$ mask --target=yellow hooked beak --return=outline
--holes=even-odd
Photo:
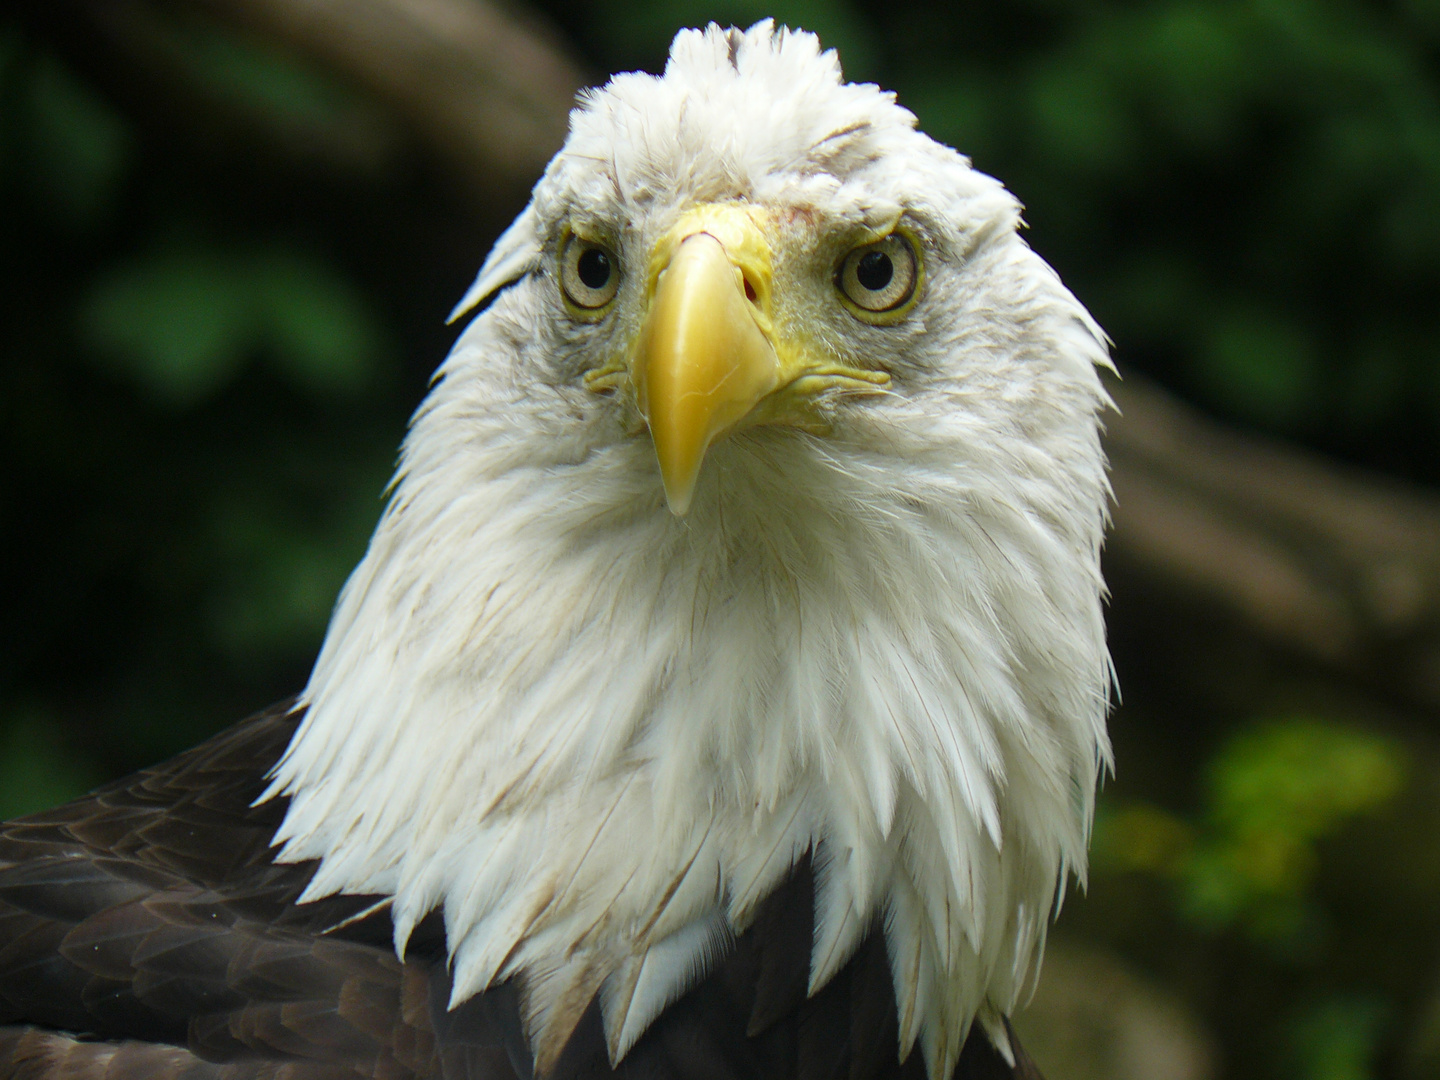
[[[777,341],[772,315],[773,274],[766,212],[748,203],[714,203],[694,207],[654,247],[645,278],[646,316],[628,360],[629,377],[654,444],[669,509],[679,517],[688,511],[705,454],[712,443],[726,433],[750,424],[784,424],[820,434],[829,430],[815,403],[830,391],[876,393],[891,381],[885,372],[846,365],[806,340]],[[586,375],[587,386],[599,393],[615,389],[626,364],[611,363]]]
[[[651,430],[669,507],[678,516],[687,512],[704,455],[713,440],[742,422],[760,402],[783,384],[782,366],[773,343],[768,308],[772,278],[769,247],[755,209],[737,204],[712,204],[695,208],[656,246],[650,264],[650,305],[631,366],[639,406]]]

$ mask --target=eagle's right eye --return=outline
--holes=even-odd
[[[851,250],[842,261],[836,271],[836,284],[842,295],[850,303],[852,313],[868,321],[888,321],[902,312],[916,294],[921,274],[921,263],[916,247],[904,233],[896,232],[875,242],[859,246]]]
[[[561,285],[566,298],[577,307],[589,312],[597,312],[611,302],[617,293],[621,277],[619,262],[614,253],[604,245],[572,234],[566,241],[561,257]]]

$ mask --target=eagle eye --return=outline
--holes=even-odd
[[[914,296],[919,278],[919,258],[913,243],[904,235],[897,232],[871,243],[856,247],[845,256],[836,273],[836,283],[844,298],[853,306],[852,311],[861,316],[891,313],[903,308]]]
[[[620,281],[619,261],[613,252],[604,245],[572,234],[567,238],[562,251],[560,273],[562,289],[567,300],[575,306],[588,312],[595,312],[609,304],[617,293]]]

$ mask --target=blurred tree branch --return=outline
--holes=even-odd
[[[484,190],[528,188],[563,140],[568,112],[581,81],[579,68],[543,30],[484,0],[188,0],[194,6],[267,39],[274,39],[362,85],[406,119],[434,153],[460,172],[463,181]]]
[[[1292,447],[1235,433],[1135,378],[1113,388],[1122,413],[1109,419],[1109,441],[1117,503],[1110,552],[1112,565],[1143,580],[1159,601],[1188,596],[1220,609],[1263,638],[1426,709],[1440,708],[1440,497],[1328,462]],[[326,155],[343,165],[370,162],[405,137],[421,144],[455,180],[480,219],[502,225],[561,141],[582,69],[550,32],[486,0],[30,0],[26,10],[51,38],[105,50],[115,87],[170,81],[169,93],[195,81],[172,30],[203,20],[324,69],[366,96],[347,116],[291,138],[292,152]]]
[[[1261,635],[1400,697],[1428,707],[1440,706],[1440,498],[1381,476],[1347,468],[1291,446],[1238,433],[1210,420],[1141,379],[1111,388],[1123,415],[1110,421],[1108,439],[1117,503],[1110,555],[1161,587],[1187,591],[1224,610]]]
[[[564,137],[569,109],[583,80],[579,69],[544,25],[482,0],[25,0],[20,9],[36,31],[73,56],[138,114],[185,126],[202,139],[216,129],[240,129],[266,150],[341,173],[376,173],[397,167],[408,143],[417,144],[458,184],[463,205],[493,228],[506,223]],[[294,63],[328,77],[341,92],[328,94],[323,109],[284,107],[257,110],[256,94],[226,93],[235,81],[236,53],[249,65]],[[213,49],[217,35],[224,35],[224,49]]]

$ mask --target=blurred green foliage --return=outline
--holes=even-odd
[[[58,738],[54,723],[42,715],[19,710],[4,718],[0,730],[0,820],[6,820],[37,808],[55,805],[94,785],[104,775],[90,763],[72,753]]]
[[[45,806],[172,752],[302,685],[335,596],[375,521],[404,421],[451,339],[442,318],[471,279],[489,239],[424,166],[392,163],[394,123],[363,93],[285,53],[191,15],[149,28],[156,67],[187,88],[182,100],[118,80],[92,52],[0,14],[0,319],[0,539],[7,568],[0,669],[0,818]],[[1121,369],[1146,371],[1222,416],[1429,484],[1440,477],[1440,4],[1430,0],[970,0],[962,4],[865,0],[535,0],[598,74],[635,66],[658,70],[677,26],[777,17],[838,47],[848,75],[893,87],[925,128],[1004,180],[1026,202],[1032,240],[1115,338]],[[1117,593],[1116,650],[1127,698],[1114,723],[1121,772],[1103,796],[1090,898],[1067,906],[1066,920],[1166,979],[1218,1028],[1228,1076],[1309,1080],[1431,1075],[1440,1053],[1436,915],[1440,774],[1421,722],[1379,706],[1326,706],[1337,687],[1228,649],[1221,632],[1155,625]],[[1157,661],[1158,640],[1188,649]]]
[[[407,255],[354,230],[354,219],[383,207],[401,218],[433,194],[366,176],[367,186],[307,170],[266,147],[276,128],[282,143],[343,122],[355,112],[354,95],[293,60],[203,26],[181,25],[166,45],[204,69],[199,101],[236,100],[247,125],[205,135],[175,129],[170,115],[130,114],[53,50],[15,25],[0,24],[0,254],[0,306],[7,330],[0,375],[0,441],[10,467],[0,478],[0,529],[8,564],[7,643],[0,655],[0,802],[6,817],[60,801],[104,778],[169,754],[256,706],[299,689],[336,595],[375,521],[404,420],[449,337],[441,320],[484,240],[459,233],[463,270],[449,267],[432,240]],[[416,305],[411,289],[432,294]]]
[[[1139,799],[1111,789],[1102,799],[1093,842],[1093,874],[1107,893],[1126,880],[1150,879],[1168,892],[1170,918],[1142,920],[1145,935],[1169,934],[1181,958],[1191,946],[1223,964],[1227,974],[1210,987],[1231,1054],[1243,1058],[1236,1074],[1315,1080],[1366,1080],[1399,1074],[1385,1040],[1396,1036],[1402,1005],[1394,990],[1408,978],[1393,956],[1420,947],[1422,979],[1435,927],[1427,912],[1402,931],[1393,910],[1416,902],[1396,893],[1395,884],[1411,877],[1422,897],[1434,883],[1431,833],[1407,798],[1433,802],[1436,795],[1410,792],[1417,782],[1413,749],[1392,735],[1355,721],[1302,715],[1278,719],[1261,717],[1228,727],[1200,764],[1193,809],[1176,809],[1173,788]],[[1372,866],[1362,871],[1352,865],[1350,889],[1335,887],[1337,844],[1368,849]],[[1168,952],[1164,946],[1146,949],[1150,962]],[[1390,936],[1384,951],[1375,949],[1376,937]],[[1405,1076],[1426,1076],[1425,1068],[1411,1068]],[[1426,935],[1418,943],[1405,940],[1406,933]],[[1346,892],[1364,897],[1358,908]]]
[[[372,377],[380,348],[374,319],[351,285],[324,261],[276,243],[238,252],[180,235],[107,270],[79,309],[80,325],[96,356],[110,361],[146,394],[173,407],[189,407],[224,388],[254,355],[268,355],[285,377],[318,396],[355,393]]]
[[[14,96],[9,134],[23,138],[28,145],[19,148],[32,154],[33,167],[30,176],[38,192],[52,200],[65,219],[76,229],[93,224],[96,217],[104,210],[124,170],[131,148],[128,128],[114,110],[98,98],[56,58],[43,55],[34,59],[28,75],[5,73],[16,81],[8,88]],[[5,68],[18,67],[18,45],[11,40],[3,50]]]
[[[1383,806],[1397,795],[1406,769],[1402,751],[1392,740],[1343,723],[1304,718],[1260,722],[1236,731],[1207,764],[1203,807],[1194,822],[1150,803],[1106,801],[1096,825],[1094,856],[1098,870],[1132,870],[1154,874],[1175,884],[1182,914],[1204,929],[1213,931],[1239,924],[1264,944],[1280,948],[1314,948],[1318,943],[1304,939],[1315,931],[1311,891],[1318,863],[1317,845],[1354,816]]]
[[[1302,1009],[1290,1024],[1285,1046],[1291,1067],[1302,1080],[1368,1080],[1376,1074],[1375,1057],[1386,1017],[1384,1007],[1372,999],[1339,997]]]

